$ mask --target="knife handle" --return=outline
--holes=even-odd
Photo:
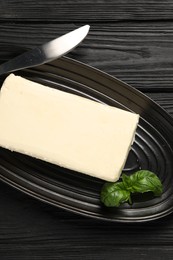
[[[45,61],[45,54],[42,48],[35,48],[32,50],[30,50],[14,58],[9,61],[6,62],[1,65],[0,66],[0,75],[26,68],[37,66],[43,64]]]

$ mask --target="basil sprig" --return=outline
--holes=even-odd
[[[129,176],[125,174],[122,174],[122,181],[113,183],[109,182],[105,183],[101,191],[101,201],[105,206],[110,207],[117,207],[121,205],[121,204],[125,202],[129,202],[129,204],[132,204],[131,198],[131,194],[133,193],[137,193],[154,192],[152,193],[156,196],[160,196],[161,195],[163,191],[163,187],[161,182],[157,175],[150,171],[146,170],[140,170]]]

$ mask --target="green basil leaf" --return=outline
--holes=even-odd
[[[129,176],[125,174],[122,174],[122,182],[110,183],[109,182],[104,185],[101,191],[101,201],[108,207],[112,207],[116,206],[117,207],[123,203],[126,202],[132,203],[131,200],[131,193],[136,193],[153,192],[155,196],[159,196],[161,195],[163,191],[163,187],[161,182],[157,175],[150,171],[146,170],[140,170]]]
[[[149,192],[149,191],[153,192],[155,196],[160,196],[163,190],[163,188],[160,180],[157,176],[157,175],[150,171],[146,170],[140,170],[129,176],[128,176],[124,174],[123,173],[122,178],[125,188],[126,186],[126,189],[133,193],[140,193]]]
[[[108,207],[117,207],[121,204],[127,201],[128,201],[131,203],[130,191],[126,190],[124,185],[122,182],[119,182],[115,183],[106,183],[103,187],[101,191],[101,200],[104,205]]]
[[[124,186],[126,189],[127,190],[131,192],[133,192],[133,186],[134,182],[133,184],[133,179],[129,178],[131,177],[125,174],[122,174],[122,181],[124,185]]]

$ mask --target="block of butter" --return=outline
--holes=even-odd
[[[15,75],[11,73],[5,80],[1,88],[0,95],[0,146],[21,153],[67,168],[108,181],[117,181],[125,164],[129,151],[134,140],[136,130],[139,118],[139,115],[81,97],[74,94],[71,94],[36,83]]]

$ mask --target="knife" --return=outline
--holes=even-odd
[[[66,34],[40,46],[26,52],[0,65],[0,75],[26,68],[33,67],[49,62],[58,58],[66,54],[72,50],[85,38],[89,31],[90,27],[89,25],[85,25]]]

